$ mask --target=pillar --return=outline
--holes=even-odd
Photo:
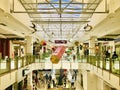
[[[97,90],[104,90],[104,80],[99,77],[97,79]]]
[[[32,78],[32,70],[28,75],[27,81],[29,82],[27,84],[28,90],[33,90],[32,87],[33,89]]]
[[[89,55],[94,56],[95,54],[95,45],[96,37],[94,36],[92,36],[89,41]]]
[[[18,90],[18,83],[16,81],[12,86],[12,90]]]
[[[88,71],[87,74],[87,90],[97,90],[97,76],[92,72]]]
[[[33,55],[33,36],[27,36],[25,37],[26,41],[26,54],[29,55]]]
[[[80,82],[81,86],[84,90],[89,90],[87,89],[88,83],[86,82],[88,82],[87,78],[88,80],[87,75],[87,71],[85,70],[79,70],[79,77],[77,77]]]

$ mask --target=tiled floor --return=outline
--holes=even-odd
[[[75,82],[75,87],[77,88],[75,90],[83,90],[80,84],[78,81]],[[39,88],[37,90],[48,90],[46,85],[45,87]],[[49,90],[59,90],[58,88],[55,88],[55,89],[49,89]],[[61,89],[60,90],[61,90]],[[65,90],[65,89],[64,89]],[[71,90],[71,89],[70,90]]]

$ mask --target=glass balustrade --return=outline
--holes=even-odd
[[[50,60],[50,55],[49,53],[45,53],[41,55],[37,55],[31,56],[32,55],[21,57],[16,57],[13,59],[0,59],[0,74],[6,73],[7,72],[11,72],[9,71],[24,67],[30,64],[37,63],[42,63],[41,66],[42,64],[44,68],[48,68],[46,67],[50,66],[50,68],[79,68],[77,67],[78,65],[76,64],[81,63],[88,63],[104,70],[109,71],[109,72],[120,76],[120,56],[119,58],[114,60],[110,58],[104,58],[100,56],[87,56],[81,55],[78,61],[77,59],[76,62],[71,61],[73,60],[65,62],[61,61],[60,60],[59,64],[56,65],[51,63]]]
[[[111,64],[111,72],[115,74],[119,74],[120,76],[120,58],[116,59],[112,59]]]
[[[11,66],[10,61],[9,59],[4,60],[6,59],[0,59],[0,74],[5,73],[10,71],[10,64]]]

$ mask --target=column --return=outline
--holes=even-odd
[[[12,90],[18,90],[18,83],[17,82],[12,85]]]
[[[104,80],[99,77],[97,79],[97,90],[104,90]]]
[[[33,36],[27,36],[25,37],[26,41],[26,54],[29,55],[33,55]]]
[[[87,71],[85,70],[79,70],[79,76],[77,77],[79,81],[80,80],[81,87],[85,90],[89,90],[91,89],[87,89],[88,85],[88,84]]]
[[[87,70],[79,70],[79,75],[78,79],[80,82],[80,83],[84,90],[105,90],[103,89],[104,87],[104,81],[95,74],[94,73],[94,72]]]
[[[33,89],[32,78],[32,70],[28,75],[27,81],[29,82],[27,84],[28,90],[33,90],[32,87]]]
[[[89,41],[89,55],[94,56],[95,54],[95,45],[96,37],[94,36],[92,36]]]
[[[97,90],[97,76],[92,72],[88,71],[87,74],[87,90]]]

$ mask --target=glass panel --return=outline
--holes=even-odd
[[[17,69],[18,67],[18,59],[11,59],[11,70]]]
[[[0,74],[10,71],[10,60],[8,58],[7,60],[1,59],[0,62]]]
[[[110,70],[110,58],[105,58],[103,62],[103,68],[106,70]]]
[[[112,73],[116,74],[120,74],[120,60],[116,59],[117,60],[113,60],[112,63]]]
[[[18,59],[18,68],[21,68],[22,66],[22,58],[20,56]]]

